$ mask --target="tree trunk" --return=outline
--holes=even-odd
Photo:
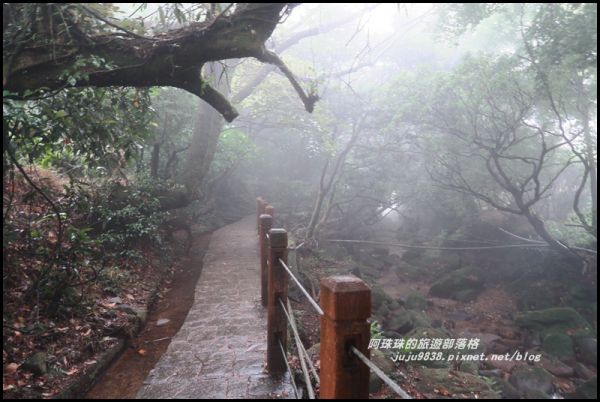
[[[202,187],[206,180],[216,151],[219,137],[225,122],[222,116],[209,105],[205,102],[201,102],[196,120],[186,163],[179,180],[183,184],[192,198],[202,197]],[[229,84],[224,73],[224,67],[219,63],[210,63],[206,65],[204,70],[206,79],[216,84],[219,91],[225,94],[229,94]]]

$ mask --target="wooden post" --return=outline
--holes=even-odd
[[[270,215],[274,220],[274,207],[271,205],[269,204],[265,206],[264,213],[268,215]]]
[[[260,234],[260,215],[264,213],[264,210],[265,202],[262,197],[257,197],[256,202],[257,222],[257,233]]]
[[[369,368],[356,357],[350,350],[350,345],[354,346],[366,356],[369,357],[368,345],[370,337],[370,326],[366,320],[371,316],[371,290],[363,281],[353,275],[333,276],[321,280],[320,287],[320,301],[324,314],[321,318],[320,339],[320,358],[321,362],[320,379],[320,399],[367,399],[369,395]]]
[[[288,279],[286,273],[279,260],[280,259],[287,263],[287,243],[288,245],[287,232],[283,229],[270,229],[269,234],[269,253],[268,276],[268,300],[267,355],[267,369],[270,374],[283,373],[286,369],[286,362],[279,345],[280,341],[286,351],[287,337],[287,323],[286,318],[279,301],[282,300],[285,304],[287,297]]]
[[[260,224],[259,245],[261,272],[261,302],[264,307],[268,306],[268,269],[269,247],[269,243],[266,237],[266,235],[272,227],[272,216],[267,214],[262,214],[260,217]]]

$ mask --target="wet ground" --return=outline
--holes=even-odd
[[[101,377],[98,382],[86,395],[86,399],[133,399],[142,385],[148,374],[158,361],[169,345],[172,337],[178,332],[185,319],[194,299],[195,286],[202,270],[202,261],[210,240],[210,233],[201,233],[194,236],[192,249],[189,256],[180,261],[166,292],[162,294],[149,316],[146,327],[143,331]]]

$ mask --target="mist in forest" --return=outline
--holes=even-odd
[[[257,196],[273,207],[273,227],[286,229],[291,248],[287,258],[302,286],[318,301],[322,278],[348,274],[363,281],[371,291],[370,340],[370,358],[414,398],[597,398],[597,4],[586,3],[324,4],[170,3],[5,3],[4,8],[3,183],[4,397],[61,396],[66,384],[119,339],[136,339],[153,287],[202,280],[202,274],[179,281],[176,267],[207,264],[203,257],[215,232],[248,219],[256,222]],[[383,347],[385,340],[464,340],[466,350],[487,359],[463,361],[441,347],[422,350],[440,354],[438,360],[407,361],[412,348]],[[300,308],[299,330],[310,358],[319,363],[319,323],[310,317],[303,293],[289,285],[294,308]],[[396,397],[373,373],[368,384],[371,398]],[[134,341],[139,357],[151,347]],[[140,373],[136,393],[150,368]],[[305,383],[296,361],[296,378]]]

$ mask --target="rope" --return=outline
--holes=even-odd
[[[366,365],[382,380],[393,390],[404,399],[412,399],[412,397],[407,393],[397,384],[386,375],[372,362],[357,349],[353,346],[351,346],[351,351]]]
[[[516,248],[527,248],[546,247],[550,246],[547,244],[520,244],[504,245],[490,246],[468,247],[445,247],[427,246],[411,245],[399,243],[391,243],[374,241],[358,240],[327,239],[322,239],[322,241],[333,242],[361,243],[370,244],[374,244],[392,246],[396,246],[408,248],[421,249],[444,250],[480,250],[493,249]]]
[[[320,306],[316,302],[309,294],[300,283],[283,260],[279,257],[279,261],[303,293],[307,298],[308,300],[318,313],[320,315],[324,315],[324,313]]]
[[[291,384],[295,394],[297,400],[299,397],[297,386],[296,386],[292,372],[288,362],[286,353],[280,340],[278,340],[279,345],[288,371],[290,375]]]
[[[297,345],[300,357],[301,368],[305,379],[309,396],[309,399],[315,399],[315,395],[312,386],[304,358],[301,348],[302,344],[299,338],[299,334],[298,334],[294,324],[292,326],[292,321],[285,308],[283,302],[279,299],[281,306],[288,321],[292,327],[292,331]]]
[[[297,346],[299,350],[300,358],[304,357],[306,360],[317,383],[320,384],[320,379],[312,362],[303,344],[300,340],[299,332],[296,325],[292,307],[289,299],[287,299],[287,310],[281,299],[278,299],[281,305],[285,315],[292,329]]]

